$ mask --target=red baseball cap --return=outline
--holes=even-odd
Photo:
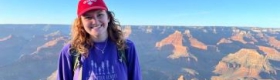
[[[86,12],[94,9],[108,10],[108,9],[106,5],[103,0],[79,0],[78,6],[77,15],[80,16]]]

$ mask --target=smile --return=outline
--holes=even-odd
[[[89,28],[91,29],[95,27],[98,28],[103,27],[103,25],[99,25],[101,26],[90,26]]]

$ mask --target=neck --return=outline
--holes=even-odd
[[[108,37],[108,33],[103,33],[105,34],[101,34],[96,36],[92,36],[92,40],[95,42],[104,42]]]

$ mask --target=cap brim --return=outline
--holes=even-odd
[[[96,6],[94,7],[92,7],[85,9],[78,14],[78,16],[80,16],[87,12],[87,11],[94,10],[108,10],[104,7]]]

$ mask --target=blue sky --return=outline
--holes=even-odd
[[[238,26],[261,27],[280,27],[280,0],[105,0],[106,3],[109,9],[114,12],[116,17],[122,25],[162,25],[203,26]],[[76,16],[76,10],[78,0],[0,0],[0,24],[71,24]]]

